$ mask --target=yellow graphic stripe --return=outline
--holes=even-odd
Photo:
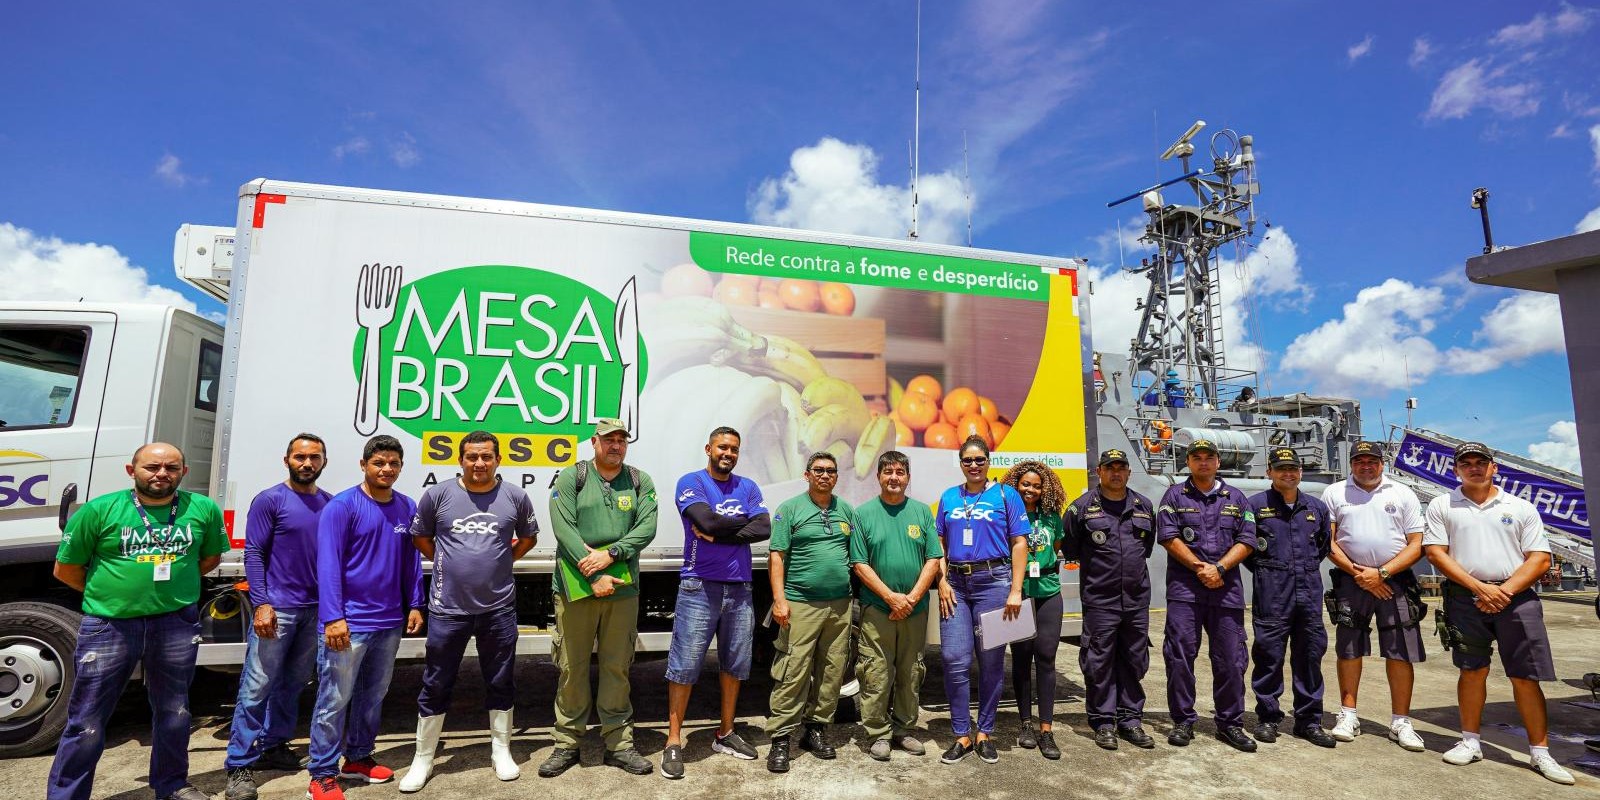
[[[1087,302],[1087,298],[1073,298],[1074,275],[1050,275],[1050,298],[1045,334],[1036,372],[1028,395],[1004,441],[1002,452],[1084,453],[1087,459],[1086,411],[1083,383],[1085,370],[1081,349],[1080,318],[1074,308],[1074,301]],[[1069,498],[1076,497],[1088,488],[1087,468],[1056,469]]]

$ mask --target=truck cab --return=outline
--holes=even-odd
[[[144,304],[8,302],[0,304],[0,757],[30,754],[50,747],[64,727],[81,597],[52,577],[55,555],[67,516],[89,498],[131,487],[125,467],[137,446],[153,440],[169,441],[183,449],[190,471],[182,485],[204,493],[211,479],[223,329],[216,323],[180,309]]]

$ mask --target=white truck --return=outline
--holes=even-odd
[[[1071,497],[1085,488],[1094,441],[1087,305],[1078,298],[1079,261],[916,243],[530,204],[258,180],[241,187],[235,227],[182,226],[175,240],[179,277],[227,304],[225,328],[183,311],[153,306],[0,303],[0,756],[33,753],[50,746],[63,726],[80,598],[49,577],[59,531],[72,509],[89,497],[127,487],[123,466],[139,443],[161,439],[181,445],[191,468],[185,487],[208,492],[222,506],[235,549],[207,586],[201,664],[226,667],[243,658],[242,548],[249,502],[257,492],[284,479],[283,448],[301,430],[325,437],[331,462],[320,484],[335,491],[357,482],[360,447],[371,434],[394,434],[407,450],[399,490],[412,494],[456,475],[454,444],[467,432],[484,429],[500,437],[504,478],[527,488],[546,520],[547,492],[559,470],[585,457],[596,418],[628,419],[635,439],[626,459],[655,478],[662,508],[656,541],[643,555],[640,649],[666,650],[685,536],[671,500],[679,476],[705,466],[703,446],[712,427],[731,424],[744,436],[739,472],[757,480],[771,506],[804,490],[805,455],[828,450],[840,460],[840,497],[856,503],[877,495],[874,460],[888,448],[908,452],[914,469],[910,495],[928,502],[960,479],[954,448],[970,433],[990,439],[996,478],[1019,459],[1038,459],[1055,468]],[[519,652],[548,653],[554,542],[548,531],[518,566]],[[421,656],[421,639],[408,639],[400,656]],[[755,581],[761,609],[769,593],[763,572]]]

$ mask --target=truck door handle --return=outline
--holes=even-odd
[[[63,489],[58,515],[58,526],[61,531],[65,532],[72,505],[76,502],[78,495],[78,484],[70,483]]]

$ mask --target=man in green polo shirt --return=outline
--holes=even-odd
[[[197,605],[201,592],[201,576],[215,568],[230,547],[219,508],[209,498],[177,489],[187,470],[181,450],[170,444],[154,443],[138,448],[127,468],[134,487],[96,497],[71,517],[56,556],[55,577],[83,594],[83,613],[75,652],[76,676],[69,699],[68,716],[46,786],[47,800],[90,800],[95,769],[104,748],[104,732],[135,667],[141,665],[153,712],[150,784],[160,800],[206,800],[206,795],[188,783],[189,689],[195,667],[200,630]]]
[[[910,480],[909,458],[900,451],[887,451],[876,462],[881,495],[854,509],[859,528],[849,538],[850,561],[861,585],[859,596],[862,604],[860,658],[862,726],[872,742],[868,754],[876,760],[887,761],[894,745],[913,755],[924,755],[925,747],[913,734],[918,716],[920,688],[924,675],[923,657],[927,636],[927,593],[938,574],[938,563],[945,553],[934,530],[934,517],[930,506],[905,496]]]
[[[834,456],[820,452],[808,457],[805,477],[809,490],[783,503],[772,518],[772,535],[769,545],[769,576],[774,599],[771,619],[780,626],[772,672],[773,684],[767,728],[771,743],[766,767],[773,772],[788,772],[790,759],[790,734],[804,722],[805,731],[799,745],[823,760],[836,758],[836,751],[823,737],[824,726],[832,721],[838,702],[847,653],[851,590],[848,541],[857,524],[851,507],[833,496],[839,470]]]
[[[556,632],[551,656],[561,670],[555,701],[555,748],[538,769],[540,777],[555,777],[579,762],[579,743],[586,731],[592,706],[598,710],[606,752],[603,763],[639,775],[650,774],[655,767],[633,747],[629,672],[634,656],[639,608],[639,554],[655,537],[658,516],[656,490],[650,476],[624,464],[630,438],[626,423],[618,419],[600,419],[592,439],[595,458],[560,471],[550,498],[551,523],[557,543],[555,585]],[[591,652],[597,653],[599,662],[599,692],[592,696],[589,678]]]

